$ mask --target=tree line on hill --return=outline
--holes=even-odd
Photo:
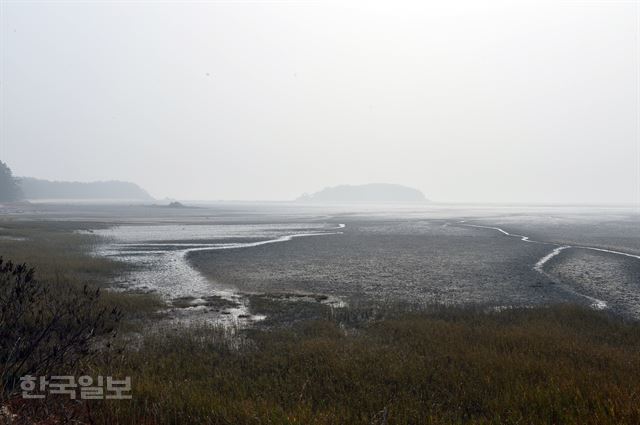
[[[4,162],[0,161],[0,202],[15,201],[23,198],[23,194],[17,180],[13,175],[11,170]]]
[[[93,182],[86,183],[82,182],[74,182],[52,181],[28,177],[16,178],[6,163],[0,161],[0,202],[11,202],[26,199],[115,199],[148,200],[154,199],[146,191],[134,183],[117,181]]]

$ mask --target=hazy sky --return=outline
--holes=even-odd
[[[332,185],[377,182],[399,183],[419,188],[431,199],[443,201],[582,202],[638,202],[640,161],[638,135],[638,2],[610,1],[502,2],[465,1],[411,2],[312,2],[308,1],[182,2],[9,2],[2,0],[1,36],[2,102],[0,157],[19,175],[62,180],[127,180],[137,182],[155,196],[188,199],[288,199]]]

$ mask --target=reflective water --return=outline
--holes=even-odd
[[[174,307],[173,314],[176,320],[192,320],[196,315],[207,321],[239,322],[260,320],[261,316],[253,316],[249,313],[246,300],[232,288],[224,287],[208,279],[190,265],[186,258],[189,252],[207,250],[244,249],[267,244],[284,243],[295,238],[340,234],[344,225],[321,223],[288,223],[284,224],[173,224],[141,225],[123,225],[93,231],[95,235],[102,237],[106,242],[96,249],[95,255],[115,258],[135,266],[133,270],[124,281],[119,283],[119,287],[126,290],[152,291],[161,295]]]

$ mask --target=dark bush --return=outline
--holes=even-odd
[[[79,288],[60,281],[45,284],[36,280],[34,276],[34,269],[24,264],[14,264],[10,261],[4,261],[0,256],[0,383],[2,390],[0,397],[7,398],[19,390],[20,377],[28,374],[36,376],[46,376],[52,374],[61,374],[72,369],[77,362],[95,353],[96,343],[102,338],[115,334],[115,324],[119,321],[121,314],[117,309],[109,309],[99,304],[100,292],[87,287]]]

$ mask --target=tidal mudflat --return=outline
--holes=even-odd
[[[155,210],[143,220],[135,216],[94,232],[104,241],[96,250],[97,255],[113,257],[136,266],[136,270],[116,284],[123,290],[154,291],[165,297],[173,307],[177,318],[181,316],[252,322],[260,319],[262,313],[251,306],[250,297],[261,296],[276,300],[320,302],[335,306],[363,302],[397,302],[418,304],[481,305],[498,309],[521,306],[537,306],[568,302],[611,311],[635,318],[640,317],[640,227],[637,213],[630,209],[491,207],[434,206],[417,209],[363,208],[298,208],[294,205],[235,205],[231,206],[206,206],[171,216],[171,211]]]
[[[546,211],[532,223],[531,216],[520,217],[510,213],[488,217],[445,218],[393,217],[370,217],[344,218],[346,227],[342,235],[320,239],[299,240],[273,247],[260,247],[245,251],[192,252],[187,256],[203,273],[213,279],[226,282],[246,291],[273,292],[301,291],[334,295],[349,301],[364,299],[382,301],[397,300],[430,304],[482,304],[495,307],[540,305],[568,302],[603,308],[637,317],[637,302],[634,296],[640,289],[637,277],[640,266],[637,219],[632,215],[563,214],[551,218],[552,227],[544,224],[550,213]],[[583,283],[578,284],[575,278],[567,279],[557,272],[559,266],[583,269],[570,254],[587,251],[593,257],[592,266],[596,263],[606,264],[606,271],[600,271],[599,281],[584,268]],[[610,238],[603,237],[602,226],[613,228]],[[557,230],[559,220],[563,225]]]
[[[252,314],[245,298],[235,291],[233,286],[207,279],[186,261],[187,254],[199,251],[232,250],[241,250],[288,242],[294,239],[316,237],[341,234],[342,224],[334,225],[323,223],[237,224],[159,224],[147,225],[119,225],[92,232],[104,241],[95,251],[95,255],[113,258],[135,266],[134,270],[116,285],[119,289],[131,291],[148,291],[158,293],[168,301],[175,319],[233,322],[248,322],[260,320],[262,316]]]
[[[156,292],[170,304],[174,318],[253,322],[261,318],[261,310],[251,304],[251,297],[264,297],[278,301],[321,302],[332,307],[362,302],[396,302],[420,304],[480,304],[489,307],[534,306],[572,302],[640,319],[640,222],[638,212],[629,208],[516,207],[433,205],[418,208],[360,207],[339,207],[323,208],[290,204],[235,204],[204,204],[179,210],[141,205],[34,205],[12,214],[10,220],[47,220],[57,223],[82,222],[83,228],[94,228],[94,255],[127,263],[131,270],[114,280],[111,287],[121,291]]]

